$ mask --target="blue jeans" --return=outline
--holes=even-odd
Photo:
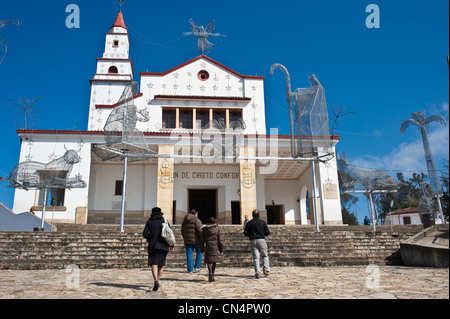
[[[196,269],[200,269],[202,262],[202,256],[203,256],[200,250],[200,245],[198,244],[193,245],[191,244],[186,244],[185,246],[186,250],[187,262],[187,268],[188,272],[193,272],[194,268]],[[194,264],[193,257],[193,253],[194,249],[196,251],[196,255],[195,266]]]

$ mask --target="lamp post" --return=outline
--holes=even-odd
[[[120,228],[120,232],[123,233],[124,231],[124,218],[125,208],[126,192],[127,174],[127,170],[128,158],[125,154],[124,158],[123,177],[122,193],[121,210]]]
[[[43,207],[42,212],[41,225],[41,229],[43,232],[44,228],[44,221],[46,206],[48,193],[48,189],[46,188],[44,188],[44,194]]]
[[[317,206],[316,186],[315,175],[315,162],[313,159],[311,162],[312,167],[312,171],[313,189],[314,206],[314,210],[315,222],[316,232],[320,232],[319,225],[318,215]]]

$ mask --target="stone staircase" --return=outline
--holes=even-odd
[[[117,225],[79,225],[59,224],[56,232],[0,232],[0,269],[63,269],[72,263],[83,269],[116,268],[140,268],[147,267],[147,244],[142,235],[143,225],[136,226],[126,225],[124,233],[119,233]],[[269,226],[272,234],[267,239],[271,266],[277,267],[288,266],[319,266],[364,265],[371,263],[401,265],[400,252],[400,241],[405,240],[423,229],[421,225],[411,225],[407,226],[394,226],[393,232],[387,226],[378,226],[374,233],[371,226],[321,226],[321,232],[315,232],[313,226]],[[223,267],[252,267],[252,260],[248,240],[243,234],[243,228],[239,226],[220,226],[224,236],[225,248]],[[177,237],[175,252],[169,254],[166,267],[175,268],[186,268],[185,252],[180,227],[174,224],[173,228]]]

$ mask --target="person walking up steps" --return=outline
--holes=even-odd
[[[186,251],[187,265],[187,269],[189,273],[196,272],[200,271],[202,260],[202,254],[200,250],[200,239],[202,231],[201,228],[203,226],[201,220],[197,217],[198,213],[194,210],[191,210],[190,213],[186,214],[181,226],[181,230],[184,241]],[[194,265],[193,257],[193,253],[194,249],[196,252],[196,259]]]
[[[253,210],[252,215],[253,219],[246,224],[244,232],[245,236],[249,237],[253,260],[255,272],[255,276],[258,280],[262,277],[260,266],[260,255],[263,259],[263,271],[265,276],[269,276],[270,272],[269,258],[268,253],[268,249],[265,237],[271,234],[266,222],[260,218],[260,214],[258,210]]]
[[[214,276],[217,263],[223,261],[224,244],[221,232],[217,224],[217,220],[215,218],[211,218],[206,225],[202,227],[202,234],[200,242],[200,248],[201,252],[205,254],[205,262],[207,265],[209,273],[209,282],[214,282],[215,280]]]
[[[161,286],[160,282],[162,275],[164,271],[164,267],[166,263],[166,258],[168,253],[174,251],[174,247],[169,247],[165,239],[161,236],[162,230],[162,225],[164,222],[163,214],[160,208],[156,207],[152,209],[152,213],[150,217],[145,226],[143,233],[143,237],[147,239],[148,245],[148,264],[152,269],[152,273],[154,280],[154,284],[153,291],[157,291]]]

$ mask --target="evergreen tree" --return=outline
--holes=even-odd
[[[358,225],[358,221],[356,215],[352,212],[350,210],[353,205],[354,207],[356,203],[359,199],[355,196],[352,195],[348,193],[344,193],[344,192],[342,188],[343,183],[341,179],[342,177],[349,178],[348,174],[344,173],[340,170],[338,173],[340,189],[340,196],[342,216],[343,222],[344,224],[353,225]]]
[[[354,213],[348,211],[348,209],[343,207],[342,210],[342,214],[343,222],[344,224],[353,225],[359,225],[357,218]],[[342,202],[342,197],[341,200]]]

